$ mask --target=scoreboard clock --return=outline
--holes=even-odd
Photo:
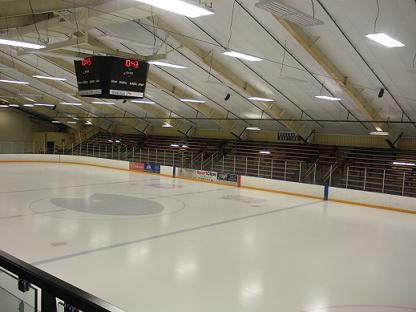
[[[75,61],[75,68],[79,93],[81,96],[99,98],[118,99],[141,98],[145,97],[145,91],[147,78],[149,67],[149,63],[131,59],[127,59],[109,56],[95,56],[86,58],[80,61]]]

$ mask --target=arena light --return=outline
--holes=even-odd
[[[166,67],[180,69],[186,69],[187,67],[180,65],[173,64],[164,62],[156,61],[150,61],[147,63],[154,65],[162,67]]]
[[[85,125],[93,125],[91,121],[87,121],[86,120]]]
[[[77,124],[77,122],[75,121],[67,121],[67,124]]]
[[[383,131],[372,131],[374,132],[370,132],[369,134],[375,136],[388,136],[389,134],[389,132]]]
[[[164,10],[181,15],[191,18],[194,18],[202,16],[206,16],[214,14],[213,11],[201,6],[194,4],[181,0],[136,0],[136,1],[150,5],[158,8]]]
[[[18,81],[14,80],[10,80],[0,79],[0,81],[1,83],[16,84],[28,85],[29,83],[30,82]]]
[[[332,101],[341,101],[341,98],[329,96],[325,96],[319,95],[320,96],[315,96],[315,98],[327,100]]]
[[[32,104],[25,104],[22,106],[27,107],[34,107],[34,105]]]
[[[248,99],[252,101],[257,101],[268,102],[272,102],[275,100],[273,99],[268,98],[256,97],[249,97]]]
[[[41,45],[27,42],[11,40],[4,39],[0,39],[0,44],[2,45],[6,45],[10,46],[26,48],[33,49],[41,49],[46,47],[45,45]]]
[[[188,148],[190,146],[184,145],[182,145],[182,148]]]
[[[265,155],[269,155],[272,153],[269,151],[260,151],[259,154]]]
[[[399,162],[395,161],[394,163],[393,161],[393,165],[408,166],[416,166],[416,165],[415,163],[403,162]]]
[[[10,108],[8,107],[10,106],[6,105],[1,104],[0,107],[1,108]]]
[[[67,80],[66,78],[54,77],[48,76],[34,75],[33,78],[41,79],[46,80],[62,81],[66,81]]]
[[[62,102],[59,104],[67,106],[81,106],[84,104],[80,103],[77,103],[73,102],[75,103],[67,102]]]
[[[384,33],[374,33],[370,34],[367,34],[366,37],[371,40],[376,42],[386,47],[391,48],[400,47],[404,47],[405,45],[401,42]]]
[[[42,103],[35,103],[34,106],[43,107],[55,107],[55,106],[54,104]]]
[[[92,104],[101,105],[112,105],[116,104],[114,102],[98,101],[93,101]]]
[[[180,147],[178,144],[171,144],[170,146],[175,148]]]
[[[14,107],[15,108],[20,107],[20,105],[16,104],[9,104],[9,107]]]
[[[262,61],[262,59],[257,57],[242,53],[230,50],[222,53],[224,55],[248,61],[255,62]]]
[[[56,120],[52,120],[54,121],[51,121],[51,123],[58,124],[62,123],[61,122]]]
[[[253,131],[259,131],[262,129],[258,127],[247,127],[246,130]]]
[[[155,102],[148,100],[133,100],[130,102],[134,103],[141,104],[156,104]]]
[[[162,126],[164,128],[172,128],[174,127],[170,124],[165,122]]]
[[[188,99],[181,99],[182,102],[195,103],[204,103],[206,102],[202,100]]]

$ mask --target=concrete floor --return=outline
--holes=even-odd
[[[0,248],[130,312],[213,312],[255,311],[302,312],[383,312],[416,311],[416,216],[362,207],[331,203],[305,198],[128,172],[73,165],[43,164],[0,164]]]

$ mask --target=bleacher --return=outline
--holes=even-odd
[[[242,141],[229,141],[218,139],[148,136],[121,134],[99,133],[75,148],[75,154],[154,163],[165,165],[184,167],[268,178],[307,183],[328,184],[339,187],[389,193],[402,195],[416,196],[415,168],[393,165],[394,161],[416,163],[416,151],[383,149],[372,149],[315,145],[309,145],[294,143],[285,143]],[[261,155],[258,151],[268,151],[271,155]]]

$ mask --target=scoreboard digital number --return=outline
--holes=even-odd
[[[114,57],[97,56],[86,58],[80,61],[75,61],[75,65],[79,94],[86,97],[121,99],[138,98],[143,98],[145,94],[146,83],[149,66],[148,63],[131,59],[126,59]]]

